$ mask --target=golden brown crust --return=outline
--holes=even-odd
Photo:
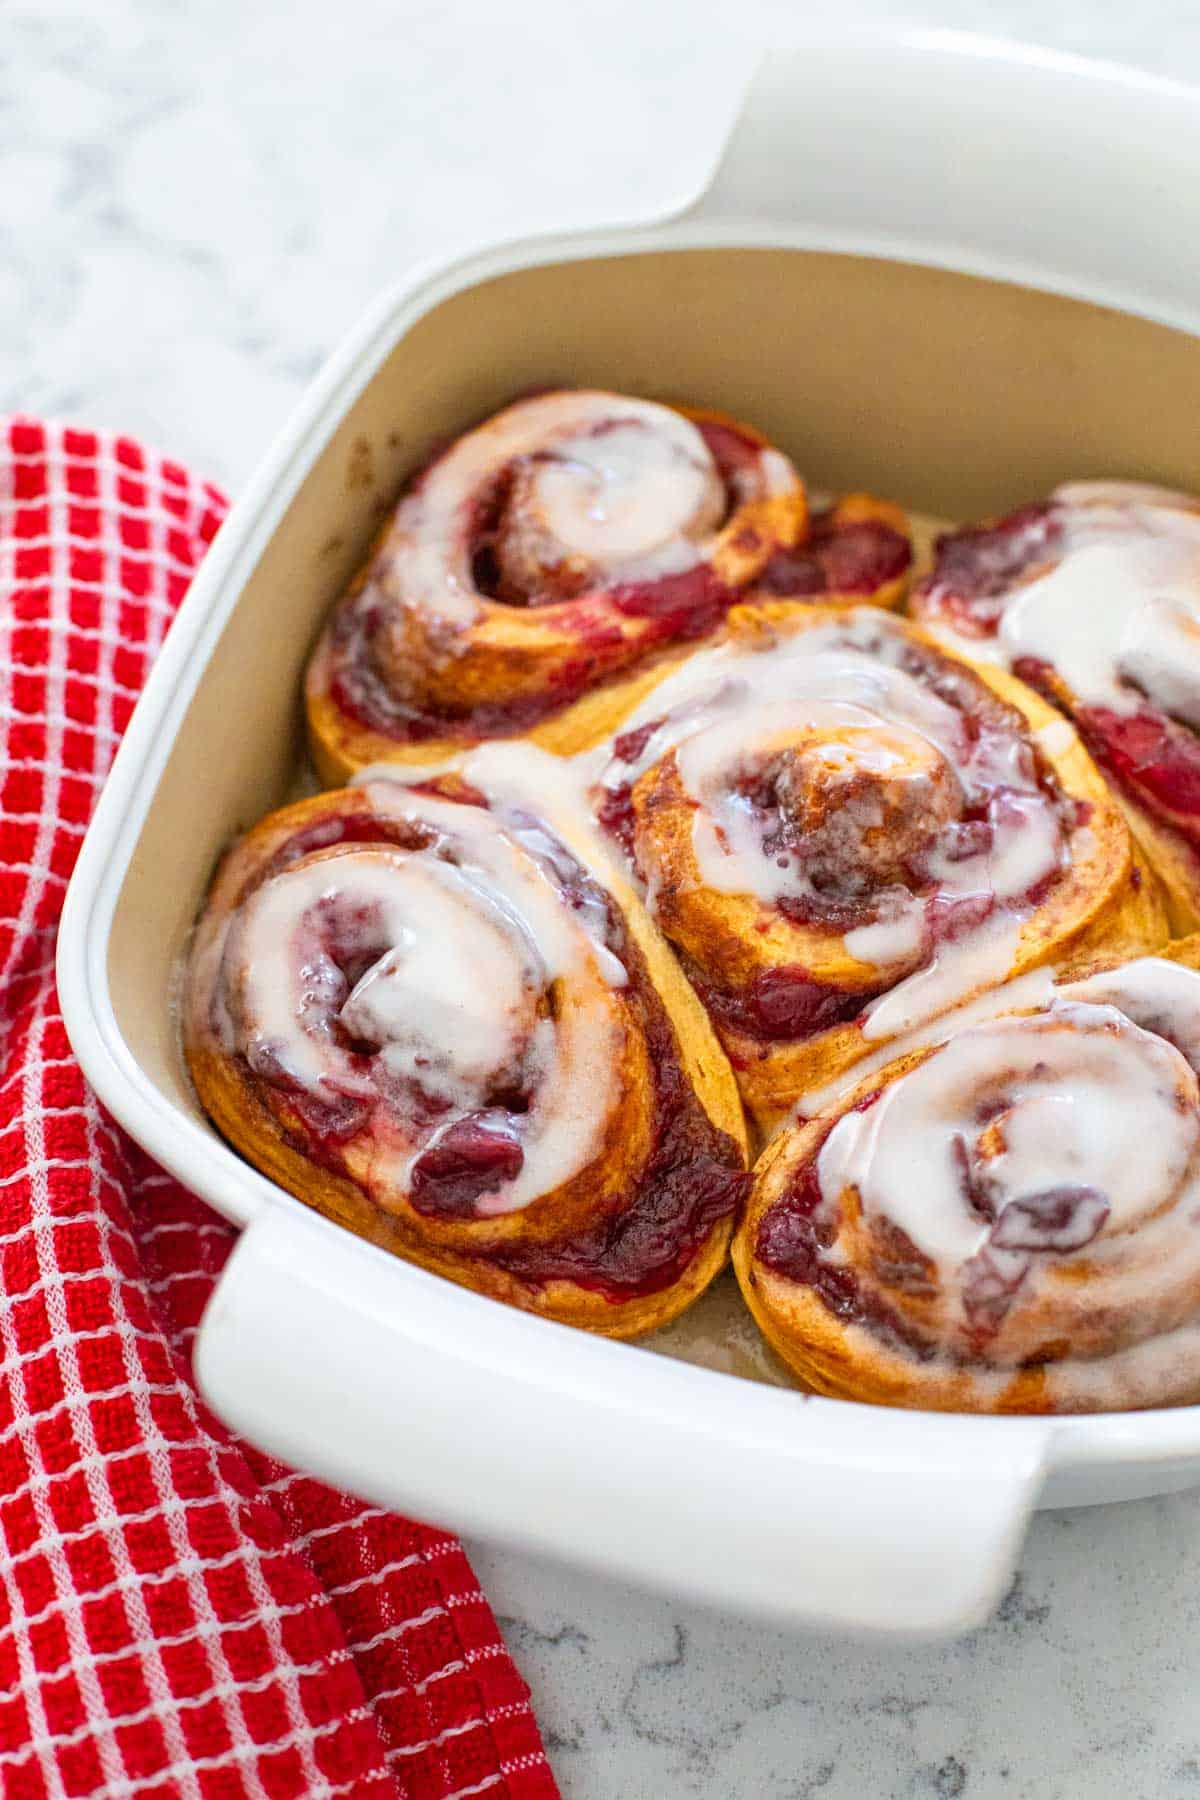
[[[1114,784],[1112,792],[1120,805],[1143,857],[1162,889],[1170,928],[1173,934],[1185,936],[1200,929],[1200,855],[1184,836],[1140,806]]]
[[[542,1247],[550,1256],[626,1208],[657,1141],[657,1081],[652,1056],[675,1055],[690,1090],[689,1106],[698,1106],[726,1167],[745,1166],[747,1149],[744,1118],[731,1072],[699,1004],[638,900],[618,879],[611,894],[628,934],[629,995],[559,992],[556,1005],[595,1004],[610,1006],[612,1052],[619,1060],[601,1142],[575,1175],[520,1210],[488,1218],[433,1216],[416,1208],[407,1194],[377,1179],[377,1144],[369,1133],[327,1153],[315,1148],[303,1115],[285,1092],[256,1073],[213,1024],[215,994],[232,991],[222,973],[229,924],[301,835],[332,820],[371,820],[381,802],[379,788],[318,795],[269,816],[230,851],[218,871],[198,932],[190,966],[184,1023],[184,1049],[198,1096],[220,1130],[248,1160],[301,1200],[383,1247],[443,1276],[526,1310],[616,1337],[635,1337],[675,1318],[723,1267],[733,1226],[729,1210],[701,1233],[674,1279],[654,1291],[598,1291],[583,1279],[520,1278],[493,1259],[528,1255]],[[360,828],[352,842],[306,851],[305,863],[326,862],[335,873],[338,857],[363,848]],[[452,795],[462,785],[447,777],[441,792]]]

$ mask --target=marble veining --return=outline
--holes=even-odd
[[[978,1800],[1101,1800],[1123,1793],[1160,1800],[1200,1796],[1200,1712],[1194,1703],[1200,1654],[1200,1599],[1193,1573],[1200,1550],[1200,1494],[1186,1494],[1122,1506],[1038,1515],[1013,1583],[990,1624],[956,1643],[896,1646],[767,1629],[474,1545],[470,1547],[511,1647],[533,1688],[550,1756],[568,1800],[678,1796],[696,1800],[777,1800],[966,1797]]]
[[[329,349],[369,300],[419,259],[490,238],[658,211],[699,183],[753,45],[802,30],[809,8],[792,0],[741,0],[737,8],[631,0],[340,0],[215,0],[192,8],[158,0],[7,0],[0,37],[0,404],[139,432],[236,491]],[[779,1633],[473,1544],[472,1552],[533,1695],[566,1800],[904,1800],[1056,1800],[1200,1797],[1200,1583],[1200,1493],[1037,1519],[1012,1588],[989,1626],[948,1647],[898,1648]],[[1091,0],[856,0],[842,16],[1012,35],[1200,80],[1200,12],[1170,0],[1120,7]]]

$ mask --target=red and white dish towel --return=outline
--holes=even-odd
[[[155,1167],[117,1129],[88,1091],[65,1038],[54,981],[54,944],[64,889],[95,800],[152,658],[226,507],[216,491],[127,439],[20,419],[0,422],[0,1792],[9,1800],[64,1796],[278,1800],[286,1796],[424,1800],[544,1800],[557,1794],[523,1684],[460,1546],[451,1536],[361,1504],[282,1468],[231,1437],[201,1406],[189,1378],[189,1344],[234,1231]]]

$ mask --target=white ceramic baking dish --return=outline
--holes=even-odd
[[[506,246],[413,276],[382,300],[327,366],[228,520],[180,612],[104,791],[67,899],[59,955],[62,1003],[79,1060],[107,1106],[149,1152],[245,1230],[205,1316],[198,1343],[199,1381],[217,1412],[262,1447],[363,1495],[459,1528],[745,1611],[904,1633],[961,1630],[984,1618],[1009,1579],[1031,1508],[1164,1492],[1200,1480],[1200,1409],[1061,1420],[921,1416],[829,1401],[574,1332],[506,1309],[393,1259],[311,1212],[240,1161],[199,1114],[175,1045],[171,975],[219,848],[286,793],[299,755],[297,687],[308,643],[402,477],[429,443],[534,383],[581,381],[726,407],[758,423],[820,482],[872,486],[941,516],[1002,509],[1066,476],[1107,472],[1198,485],[1200,94],[1161,81],[1006,46],[929,36],[810,46],[766,59],[709,189],[683,213],[650,225]]]

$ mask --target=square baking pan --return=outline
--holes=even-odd
[[[67,898],[59,950],[61,1001],[78,1058],[106,1106],[151,1154],[244,1230],[207,1310],[196,1346],[201,1388],[222,1418],[265,1449],[371,1499],[468,1531],[749,1613],[877,1631],[944,1634],[977,1624],[1005,1589],[1033,1506],[1130,1498],[1200,1482],[1200,1407],[1083,1418],[983,1418],[888,1411],[783,1389],[693,1332],[649,1348],[606,1342],[500,1306],[389,1256],[304,1207],[238,1158],[202,1116],[180,1059],[173,999],[179,960],[215,861],[232,836],[288,796],[301,758],[300,679],[310,644],[402,483],[430,446],[534,385],[583,384],[727,409],[756,423],[820,486],[868,487],[943,518],[999,512],[1069,477],[1108,474],[1197,487],[1200,335],[1200,94],[1163,81],[1013,47],[928,35],[811,44],[764,60],[709,188],[681,214],[650,224],[508,245],[414,275],[382,299],[326,367],[221,531],[171,630],[102,796]]]

